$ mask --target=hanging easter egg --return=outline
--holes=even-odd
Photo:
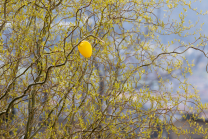
[[[87,58],[91,57],[92,53],[92,48],[91,44],[87,41],[83,41],[78,45],[78,49],[81,54],[85,57]]]

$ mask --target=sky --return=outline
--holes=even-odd
[[[188,77],[189,78],[189,82],[196,86],[199,91],[200,96],[203,103],[208,102],[208,74],[206,71],[206,66],[208,62],[208,59],[204,56],[202,52],[193,50],[194,49],[189,49],[185,54],[190,63],[193,59],[194,61],[195,66],[193,69],[193,74]],[[207,29],[208,23],[208,15],[201,16],[199,15],[195,15],[197,14],[190,10],[189,10],[185,13],[187,14],[186,21],[188,22],[189,20],[193,22],[197,21],[199,18],[199,22],[198,24],[194,29],[200,28],[200,24],[204,23],[201,33],[207,35],[208,37],[208,27]],[[197,11],[203,10],[201,11],[206,12],[208,4],[208,0],[203,0],[200,2],[196,2],[191,5],[192,6],[195,8],[197,8]],[[180,7],[174,11],[173,18],[177,18],[178,14],[182,11],[182,7]],[[187,38],[183,38],[183,41],[187,42],[191,42],[194,38],[194,35],[193,37]],[[207,53],[208,51],[208,46],[204,46],[205,49],[204,49]],[[164,43],[169,39],[167,38],[162,38],[164,39]]]
[[[190,74],[186,77],[188,77],[189,84],[190,83],[195,86],[196,86],[201,99],[201,101],[204,105],[204,103],[208,103],[208,74],[206,71],[206,65],[208,64],[208,60],[204,55],[202,52],[191,49],[188,50],[188,51],[184,53],[189,62],[194,61],[195,66],[192,69],[193,74],[191,76]],[[208,15],[202,15],[204,16],[198,15],[196,15],[196,13],[190,10],[186,10],[188,11],[185,13],[187,15],[185,25],[189,21],[193,22],[193,23],[199,20],[198,25],[196,26],[191,30],[188,31],[191,32],[196,29],[200,28],[200,24],[204,23],[204,25],[202,28],[201,34],[206,34],[204,35],[208,36]],[[203,0],[200,2],[196,2],[191,5],[192,6],[195,8],[197,8],[197,11],[203,10],[201,11],[206,12],[208,4],[208,0]],[[172,16],[173,19],[179,19],[178,16],[183,10],[183,7],[179,7],[173,11]],[[165,36],[162,38],[161,38],[164,44],[167,44],[168,41],[172,40],[172,37],[176,37],[177,40],[180,37],[172,35],[174,36]],[[193,42],[195,36],[191,36],[193,37],[184,38],[180,39],[186,43]],[[208,53],[208,45],[204,46],[204,50],[207,54]],[[158,12],[159,14],[160,12],[161,16],[166,13],[162,10]],[[206,117],[205,115],[206,119],[208,117],[208,113],[206,110]],[[185,105],[181,105],[180,108],[183,109]],[[177,83],[173,81],[173,85],[175,83],[177,87]],[[194,105],[190,103],[189,105],[194,106]],[[178,118],[182,117],[178,115],[179,117],[175,116]],[[186,0],[188,1],[190,0]]]
[[[192,69],[193,74],[192,75],[188,74],[187,76],[188,78],[188,82],[193,85],[196,86],[200,96],[202,103],[208,103],[208,72],[206,72],[206,65],[208,64],[208,60],[204,55],[202,52],[194,50],[195,49],[190,49],[183,54],[191,64],[193,60],[194,65],[195,65]],[[188,6],[184,8],[187,8],[187,12],[185,12],[186,17],[185,24],[186,26],[190,20],[193,24],[194,23],[198,20],[198,24],[192,29],[187,32],[192,32],[195,30],[200,28],[202,23],[204,23],[204,26],[202,27],[201,34],[208,36],[208,15],[197,15],[196,12],[192,11],[193,10],[188,10]],[[190,43],[194,41],[194,37],[197,37],[197,35],[188,37],[186,38],[180,38],[179,36],[173,35],[172,36],[168,35],[169,36],[165,36],[161,37],[163,44],[168,44],[168,41],[170,41],[174,39],[180,39],[186,43]],[[194,8],[197,8],[197,12],[198,11],[202,10],[202,12],[206,12],[208,5],[208,0],[203,0],[200,2],[198,1],[190,5]],[[184,13],[183,9],[184,7],[180,6],[179,7],[175,9],[172,13],[170,18],[173,19],[180,21],[179,17],[178,15],[182,12]],[[165,13],[166,8],[165,8],[155,11],[154,13],[160,16],[161,20],[167,21],[167,19],[163,17],[166,12]],[[157,80],[155,80],[153,84],[152,89],[157,89],[158,85]],[[173,83],[177,89],[179,84],[176,81],[172,80]],[[208,52],[208,45],[204,46],[204,50],[207,54]],[[123,24],[126,29],[128,29],[131,27],[127,24]],[[152,79],[155,77],[151,76],[147,82]],[[181,109],[185,108],[181,105]],[[195,106],[194,105],[190,103],[191,106]],[[189,0],[187,0],[188,3]]]

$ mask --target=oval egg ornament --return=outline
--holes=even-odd
[[[87,41],[83,41],[78,45],[78,49],[81,54],[85,57],[87,58],[91,57],[92,53],[92,48],[91,44]]]

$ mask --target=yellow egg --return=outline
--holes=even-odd
[[[92,54],[92,48],[91,44],[87,41],[83,41],[79,44],[78,49],[79,51],[84,57],[89,58]]]

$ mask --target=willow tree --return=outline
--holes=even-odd
[[[158,138],[162,137],[163,130],[175,132],[179,136],[189,132],[174,126],[175,113],[196,112],[195,119],[206,106],[201,103],[196,87],[190,84],[186,77],[190,73],[194,64],[186,60],[183,54],[190,49],[200,52],[206,56],[202,48],[206,45],[207,37],[200,34],[200,29],[194,28],[196,23],[192,22],[186,23],[185,10],[191,10],[200,15],[204,15],[191,7],[191,3],[184,0],[133,0],[129,1],[121,0],[108,0],[102,1],[90,0],[29,0],[25,1],[19,0],[5,0],[0,3],[0,107],[0,136],[7,138],[78,138],[150,138],[153,132],[158,132]],[[84,40],[90,42],[94,51],[90,58],[83,57],[76,48]],[[151,79],[153,72],[158,81],[158,86],[156,90],[147,85],[145,78]],[[172,19],[173,11],[182,5],[184,11],[178,16],[178,20]],[[204,134],[204,130],[193,123],[194,133]],[[157,9],[166,9],[164,17],[158,18]],[[164,43],[160,40],[165,36],[173,36],[168,43]],[[187,43],[181,40],[188,37],[196,36],[195,40]],[[171,84],[173,80],[178,81],[179,86],[172,88]],[[193,102],[194,106],[190,107],[187,102]],[[169,78],[163,77],[163,73],[168,74]],[[179,105],[184,105],[185,109],[180,109]],[[148,108],[146,104],[151,104]]]

